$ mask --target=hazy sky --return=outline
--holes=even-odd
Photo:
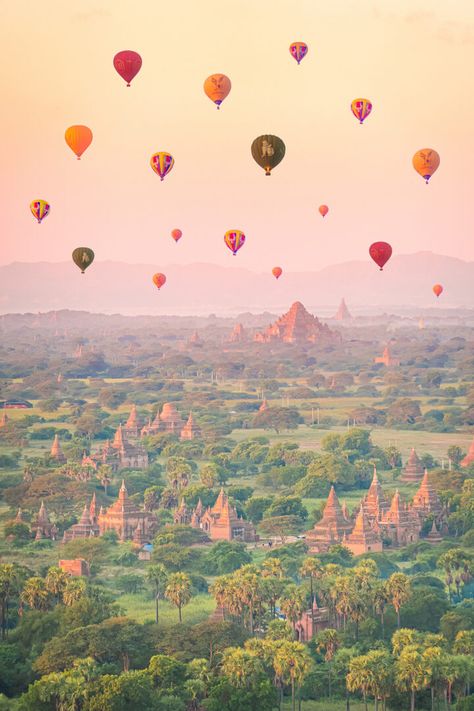
[[[163,265],[201,261],[244,266],[261,272],[278,264],[286,269],[314,269],[347,259],[365,259],[370,242],[386,238],[399,254],[427,250],[474,260],[471,165],[473,158],[474,94],[471,84],[474,61],[474,3],[470,0],[172,0],[81,0],[75,3],[47,0],[40,2],[0,0],[2,44],[1,261],[65,261],[76,246],[92,246],[97,258]],[[288,154],[268,179],[249,153],[252,140],[261,133],[274,133],[284,139]],[[115,52],[125,49],[137,50],[143,57],[143,68],[128,90],[111,63]],[[413,152],[428,146],[441,154],[441,165],[428,187],[410,166]],[[204,95],[203,79],[217,71],[229,75],[233,89],[219,112]],[[64,141],[64,129],[79,122],[91,127],[95,139],[79,163]],[[176,159],[174,170],[162,183],[148,165],[152,152],[169,150]],[[248,241],[235,259],[223,244],[223,233],[230,228],[243,229]],[[361,127],[349,111],[352,98],[368,97],[374,104],[373,113]],[[34,197],[50,200],[52,214],[39,226],[27,208]],[[290,55],[288,45],[298,39],[308,43],[310,52],[299,67]],[[183,229],[184,237],[177,246],[168,234],[175,226]],[[331,211],[323,222],[316,209],[324,202]]]

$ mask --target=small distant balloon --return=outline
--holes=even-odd
[[[40,224],[43,219],[48,216],[50,210],[50,206],[48,202],[44,200],[39,199],[31,202],[30,209],[33,215],[37,220],[38,223]]]
[[[385,242],[375,242],[370,246],[369,251],[370,256],[379,267],[382,272],[384,266],[390,258],[392,254],[392,249],[391,245]]]
[[[326,205],[321,205],[319,208],[319,212],[322,216],[323,218],[328,214],[329,210],[328,206]]]
[[[351,110],[355,117],[359,120],[360,124],[363,124],[364,120],[368,117],[372,110],[372,103],[367,99],[359,98],[352,101],[351,106]]]
[[[171,233],[172,238],[173,238],[176,243],[181,239],[182,235],[182,231],[179,229],[173,229]]]
[[[213,74],[206,79],[204,83],[204,91],[210,100],[216,104],[218,110],[223,100],[229,95],[231,88],[231,81],[225,74]]]
[[[279,279],[282,274],[283,269],[282,271],[281,267],[274,267],[272,270],[272,272],[273,276],[277,279]]]
[[[299,65],[302,60],[306,55],[308,51],[308,46],[303,42],[293,42],[290,46],[289,50],[291,54],[298,64]]]
[[[130,83],[140,70],[142,65],[142,58],[137,52],[129,50],[119,51],[114,57],[113,63],[116,70],[126,83],[127,87],[130,87]]]
[[[263,135],[256,138],[253,142],[251,148],[252,155],[257,164],[264,169],[267,176],[271,175],[271,170],[279,164],[285,155],[286,148],[284,142],[279,137],[272,135]]]
[[[67,144],[76,155],[78,160],[79,160],[84,152],[92,142],[93,136],[91,129],[83,125],[75,125],[68,128],[65,133],[65,139]]]
[[[440,156],[435,150],[428,148],[421,149],[414,154],[412,161],[413,167],[425,180],[426,184],[428,184],[431,177],[438,168],[440,164]]]
[[[161,181],[163,181],[165,177],[172,169],[174,165],[174,159],[170,153],[164,152],[158,152],[153,154],[150,160],[150,164],[154,172],[160,177]]]
[[[72,254],[72,258],[74,262],[80,269],[83,275],[85,271],[93,262],[95,256],[93,250],[89,248],[85,247],[81,247],[74,249]]]
[[[224,240],[226,245],[232,252],[235,257],[240,248],[244,245],[246,238],[244,233],[240,230],[228,230],[224,236]]]
[[[166,282],[166,277],[164,274],[160,273],[156,273],[152,278],[153,282],[157,288],[159,290]]]
[[[442,285],[440,284],[435,284],[433,287],[433,291],[437,298],[442,294],[443,290],[444,290]]]

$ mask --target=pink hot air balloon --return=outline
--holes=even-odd
[[[120,52],[119,52],[114,56],[113,63],[116,70],[120,76],[124,79],[127,84],[127,87],[130,87],[130,83],[140,70],[142,65],[142,60],[140,55],[136,52],[129,50],[125,50]]]
[[[328,206],[326,205],[321,205],[319,208],[319,212],[322,216],[323,218],[328,214],[329,210]]]
[[[174,240],[176,243],[181,239],[182,235],[182,231],[179,229],[174,229],[171,231],[171,235]]]

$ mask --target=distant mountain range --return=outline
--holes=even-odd
[[[0,267],[0,313],[48,311],[59,309],[79,309],[102,313],[147,314],[238,314],[244,311],[257,312],[268,309],[278,313],[286,310],[292,302],[300,299],[312,313],[329,317],[344,296],[350,310],[361,313],[378,312],[391,306],[408,306],[442,308],[474,308],[474,263],[425,251],[413,254],[394,256],[381,273],[371,261],[355,261],[336,264],[314,272],[285,272],[278,281],[269,273],[264,274],[237,267],[226,267],[210,264],[170,265],[159,269],[167,274],[167,283],[158,293],[150,278],[157,269],[156,265],[122,263],[109,261],[96,263],[82,276],[72,263],[14,263]],[[443,283],[444,291],[438,302],[431,290],[434,283]]]

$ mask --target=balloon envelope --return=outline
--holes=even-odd
[[[142,58],[138,53],[130,50],[119,51],[114,57],[113,63],[116,70],[121,77],[122,77],[129,87],[130,83],[140,70],[142,65]]]
[[[322,216],[323,217],[324,217],[328,214],[329,210],[328,206],[324,205],[322,205],[319,207],[319,211]]]
[[[171,233],[172,238],[174,239],[176,243],[179,241],[182,236],[182,231],[179,229],[173,229]]]
[[[242,231],[238,230],[228,230],[224,236],[224,241],[228,248],[232,251],[234,256],[243,245],[246,239],[245,235]]]
[[[383,270],[383,267],[390,258],[392,254],[392,249],[391,245],[385,242],[376,242],[371,245],[369,249],[369,253],[371,257],[380,268],[380,270]]]
[[[303,42],[295,42],[290,45],[289,51],[299,65],[302,60],[306,55],[308,51],[308,46]]]
[[[72,258],[75,264],[81,269],[81,273],[85,274],[84,273],[87,268],[91,265],[93,261],[95,256],[91,248],[83,247],[75,248],[72,254]]]
[[[204,90],[209,99],[215,103],[219,109],[220,105],[230,92],[231,88],[231,81],[226,75],[220,74],[213,74],[206,79],[204,83]]]
[[[92,131],[87,126],[79,125],[75,125],[68,128],[65,133],[65,139],[67,144],[76,155],[79,160],[81,156],[91,143],[93,136]]]
[[[160,273],[156,273],[152,278],[153,282],[159,290],[164,285],[166,281],[166,277],[164,274]]]
[[[282,269],[279,267],[275,267],[272,269],[272,273],[275,277],[277,279],[281,276],[282,272]]]
[[[433,291],[438,299],[439,297],[443,291],[443,286],[440,284],[435,284],[433,287]]]
[[[160,152],[153,154],[150,160],[150,164],[155,173],[160,176],[161,181],[163,181],[165,176],[171,171],[174,165],[174,159],[169,153],[165,152]]]
[[[360,124],[362,124],[367,116],[371,113],[372,109],[372,103],[367,99],[359,98],[352,101],[351,106],[351,110],[355,117],[359,120]]]
[[[280,163],[284,156],[286,150],[284,142],[279,137],[272,135],[263,135],[256,138],[253,142],[251,148],[252,155],[257,164],[265,170],[266,175],[271,175],[271,170]]]
[[[43,200],[39,199],[31,202],[30,209],[32,213],[39,223],[48,215],[50,211],[50,207],[49,203]]]
[[[421,149],[414,154],[412,161],[413,166],[418,173],[424,178],[427,184],[435,171],[436,171],[440,164],[440,156],[435,150],[428,148]]]

